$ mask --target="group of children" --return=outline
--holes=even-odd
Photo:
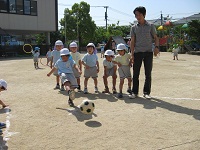
[[[56,77],[56,85],[55,89],[59,89],[62,91],[66,90],[69,96],[68,103],[70,106],[74,106],[73,100],[75,99],[75,93],[74,89],[77,88],[81,92],[80,78],[82,71],[82,65],[84,68],[84,91],[83,89],[84,94],[88,94],[88,81],[91,77],[94,81],[94,92],[97,93],[98,91],[98,82],[99,64],[98,57],[95,52],[95,45],[92,43],[88,43],[87,47],[87,53],[81,58],[80,52],[77,52],[77,44],[74,42],[70,43],[69,48],[70,50],[64,47],[63,42],[59,40],[55,42],[55,50],[51,52],[52,58],[51,65],[49,66],[53,69],[46,75],[49,76],[53,73]],[[128,81],[128,87],[127,92],[129,93],[129,97],[132,98],[131,83],[132,82],[131,75],[130,67],[132,62],[130,54],[126,52],[126,46],[122,43],[117,45],[118,55],[114,56],[114,52],[111,50],[105,50],[105,57],[103,61],[104,71],[103,76],[103,80],[105,87],[102,93],[109,93],[108,82],[108,77],[111,76],[112,78],[112,89],[113,95],[117,93],[116,87],[117,69],[118,65],[118,71],[120,79],[118,98],[122,98],[123,96],[122,91],[125,79],[129,80]],[[61,87],[59,82],[61,78]]]

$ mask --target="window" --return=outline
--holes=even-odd
[[[30,4],[30,0],[24,0],[24,14],[30,15],[31,14],[30,11],[30,7],[31,9]]]
[[[31,1],[31,15],[37,15],[37,1]]]
[[[0,0],[0,12],[8,12],[7,5],[8,7],[7,1],[8,0]]]
[[[12,13],[16,13],[16,0],[9,0],[9,12]]]
[[[23,6],[23,0],[18,0],[16,1],[17,5],[16,3],[17,10],[17,14],[23,14],[24,13]]]

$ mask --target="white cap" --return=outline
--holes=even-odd
[[[70,55],[70,53],[68,49],[66,48],[64,48],[60,50],[60,56],[66,55]]]
[[[95,45],[92,43],[88,43],[87,47],[94,47],[95,49]]]
[[[77,43],[75,42],[71,42],[73,43],[70,43],[69,47],[77,47]]]
[[[55,45],[63,45],[63,42],[61,40],[57,40],[55,43]]]
[[[121,43],[117,45],[117,49],[115,50],[126,50],[126,46],[122,43]]]
[[[3,88],[7,89],[7,82],[5,80],[1,79],[0,80],[0,87],[5,87]]]
[[[106,50],[104,54],[104,55],[113,56],[114,56],[114,52],[111,50]]]

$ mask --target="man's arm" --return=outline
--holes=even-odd
[[[155,43],[154,56],[158,56],[157,55],[159,52],[159,39],[155,33],[154,37]]]
[[[134,62],[134,54],[135,40],[135,36],[131,36],[130,51],[131,49],[131,60],[133,64]]]

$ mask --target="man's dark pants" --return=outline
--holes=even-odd
[[[153,52],[141,52],[137,53],[134,53],[134,57],[133,74],[133,85],[132,92],[137,95],[139,90],[139,81],[140,69],[143,61],[144,64],[145,76],[145,81],[143,90],[143,94],[150,94],[151,90],[151,75],[153,60]]]

